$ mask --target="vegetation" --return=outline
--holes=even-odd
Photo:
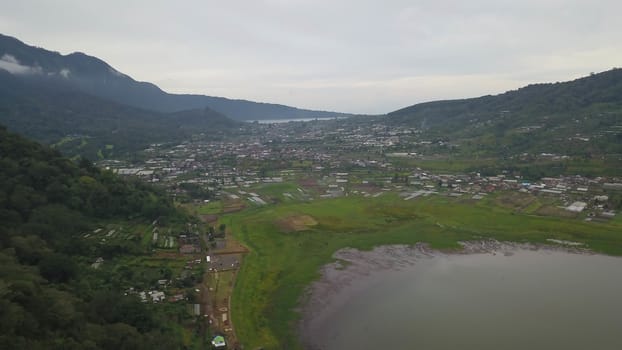
[[[511,241],[544,243],[551,238],[586,243],[591,249],[610,254],[622,255],[621,223],[588,223],[575,219],[535,216],[532,212],[518,213],[515,208],[499,205],[499,199],[493,198],[475,203],[444,197],[429,197],[406,202],[391,193],[375,198],[349,197],[303,203],[287,203],[276,206],[252,209],[226,216],[224,220],[232,231],[251,251],[246,257],[239,273],[233,297],[233,321],[243,344],[249,348],[284,349],[299,348],[295,327],[299,314],[295,311],[307,286],[318,277],[319,268],[332,260],[332,254],[340,248],[349,247],[364,249],[386,244],[413,244],[417,242],[426,242],[436,249],[457,249],[459,240],[477,240],[491,238]],[[291,225],[284,225],[283,220],[307,223],[310,217],[313,223],[300,230],[291,230]]]
[[[81,238],[85,232],[91,232],[98,223],[110,221],[149,221],[159,217],[162,221],[184,219],[184,214],[179,212],[156,190],[136,181],[125,181],[108,172],[97,169],[90,162],[83,160],[76,164],[60,156],[58,152],[31,142],[0,128],[0,272],[0,322],[2,329],[0,336],[0,348],[41,349],[173,349],[182,347],[179,339],[168,325],[170,318],[132,295],[124,295],[122,290],[123,282],[133,278],[140,281],[140,275],[133,276],[131,266],[113,273],[105,268],[96,270],[90,266],[97,256],[108,260],[140,255],[144,252],[138,236],[121,244],[97,244]],[[154,277],[162,278],[159,271]]]
[[[474,158],[484,155],[506,158],[526,152],[539,154],[543,152],[567,155],[575,155],[590,159],[598,156],[622,153],[622,132],[619,128],[622,120],[622,68],[612,70],[567,82],[550,84],[536,84],[502,94],[462,100],[439,101],[417,104],[388,114],[387,123],[412,126],[425,130],[425,136],[434,141],[443,141],[447,153],[455,153]]]
[[[25,79],[0,70],[0,78],[3,83],[0,87],[0,123],[4,124],[11,130],[51,145],[69,155],[82,155],[92,159],[128,156],[134,152],[144,149],[152,143],[186,140],[195,134],[206,133],[215,137],[221,132],[234,128],[238,124],[220,114],[207,108],[170,114],[166,114],[144,110],[120,104],[89,95],[66,86],[63,81],[42,81],[35,77]]]

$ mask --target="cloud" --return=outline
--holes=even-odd
[[[0,69],[4,69],[12,74],[41,74],[42,70],[40,66],[31,66],[23,65],[13,56],[8,54],[4,54],[0,59]]]
[[[69,69],[65,68],[64,68],[60,70],[59,75],[60,75],[64,78],[68,79],[71,72]]]

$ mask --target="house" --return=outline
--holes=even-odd
[[[223,336],[217,335],[219,336],[215,336],[212,341],[212,345],[217,349],[225,348],[226,346],[225,340]]]
[[[162,280],[158,280],[157,282],[159,286],[167,286],[165,285],[169,284],[169,280],[165,279],[160,279]]]
[[[98,257],[94,263],[92,264],[91,265],[92,268],[96,269],[100,267],[103,264],[104,260],[102,257]]]
[[[565,208],[568,211],[579,213],[583,211],[587,205],[587,203],[579,201],[576,201],[569,206]]]
[[[164,292],[158,291],[150,291],[149,294],[152,299],[152,300],[154,303],[159,302],[165,300],[165,296]]]

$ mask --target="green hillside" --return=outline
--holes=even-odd
[[[425,131],[427,137],[452,143],[458,146],[456,151],[462,154],[478,155],[513,156],[526,152],[535,153],[553,153],[561,155],[580,155],[588,158],[622,153],[622,68],[608,71],[564,83],[537,84],[501,94],[470,99],[421,103],[389,113],[387,120],[390,124],[415,127]]]
[[[60,155],[57,151],[38,145],[0,127],[0,251],[0,349],[181,349],[181,340],[170,325],[169,319],[158,309],[149,304],[141,303],[136,295],[124,295],[123,287],[129,279],[139,281],[140,275],[132,276],[132,271],[126,267],[124,274],[116,275],[90,266],[98,256],[108,261],[127,256],[138,256],[146,253],[140,242],[140,236],[129,236],[121,242],[103,244],[96,240],[84,240],[85,232],[93,232],[93,228],[112,222],[126,226],[131,223],[150,222],[156,218],[171,221],[186,219],[160,192],[140,182],[123,180],[108,172],[99,170],[86,160],[76,164]]]
[[[0,122],[11,130],[54,146],[68,155],[84,155],[92,159],[99,157],[121,156],[144,148],[151,143],[185,140],[195,133],[217,134],[235,127],[239,124],[218,113],[208,109],[167,114],[143,110],[109,101],[83,93],[60,83],[51,83],[41,84],[39,77],[19,78],[0,69]]]

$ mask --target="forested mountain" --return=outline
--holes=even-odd
[[[113,258],[118,255],[143,253],[138,238],[125,242],[123,246],[91,243],[80,238],[85,231],[91,232],[96,222],[104,220],[152,220],[156,218],[184,218],[162,194],[141,182],[123,180],[108,172],[99,170],[85,159],[78,164],[60,156],[58,152],[22,138],[0,126],[0,248],[0,349],[180,349],[177,338],[164,324],[159,315],[135,296],[124,296],[120,286],[102,271],[89,267],[96,257]]]
[[[439,101],[418,104],[389,113],[387,120],[390,124],[416,127],[439,139],[454,141],[461,140],[463,146],[470,142],[472,147],[466,147],[470,152],[481,150],[511,153],[539,150],[543,152],[586,154],[622,153],[622,69],[613,69],[608,71],[567,82],[530,85],[520,89],[493,96],[459,100]]]
[[[100,59],[79,52],[65,55],[39,48],[29,46],[14,38],[0,34],[0,69],[4,69],[22,78],[26,76],[36,77],[39,84],[63,84],[81,92],[119,103],[143,109],[167,113],[188,110],[209,108],[237,120],[281,119],[302,118],[335,117],[349,116],[348,114],[300,109],[283,105],[231,99],[201,95],[179,94],[168,94],[154,84],[136,81],[130,77],[116,70]]]
[[[153,142],[179,141],[201,132],[213,134],[236,127],[238,123],[231,120],[219,113],[206,108],[199,113],[191,112],[167,114],[144,110],[106,100],[84,93],[64,84],[60,81],[52,79],[43,84],[38,76],[17,76],[0,69],[0,122],[6,125],[12,130],[45,143],[54,145],[67,154],[78,154],[87,156],[92,159],[97,157],[120,156],[126,153],[138,150]]]

